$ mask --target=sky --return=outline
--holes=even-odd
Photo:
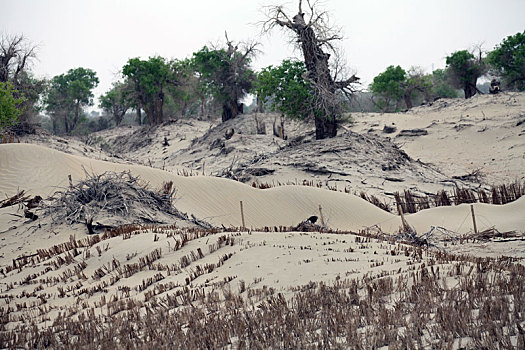
[[[261,35],[261,23],[265,18],[265,7],[272,5],[284,5],[291,17],[296,14],[298,1],[237,0],[0,0],[0,33],[7,35],[23,34],[28,40],[37,45],[37,59],[32,66],[32,71],[39,77],[51,78],[72,68],[81,67],[93,69],[101,82],[94,92],[97,97],[111,88],[111,84],[121,77],[120,71],[129,58],[140,57],[145,59],[156,54],[167,58],[185,59],[205,45],[224,42],[224,31],[234,41],[257,40],[261,51],[252,64],[255,69],[278,64],[285,58],[302,57],[289,42],[290,38],[285,31],[277,29],[266,35]],[[427,72],[444,67],[446,56],[458,50],[469,49],[481,44],[484,50],[490,50],[508,36],[525,30],[525,0],[326,0],[318,2],[318,6],[328,12],[332,23],[341,28],[344,38],[340,43],[349,69],[361,78],[362,88],[366,88],[375,76],[391,65],[399,65],[406,70],[417,65]]]

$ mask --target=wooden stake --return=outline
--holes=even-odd
[[[324,227],[325,223],[324,224],[324,219],[322,211],[322,208],[320,204],[319,206],[319,210],[321,222],[321,226]]]
[[[202,170],[202,174],[204,177],[205,173],[205,161],[203,161]]]
[[[70,174],[68,176],[70,189],[71,189],[73,188],[72,177]]]
[[[478,233],[477,228],[475,216],[474,209],[474,207],[471,203],[471,211],[473,223],[474,233],[476,234]]]
[[[409,228],[408,224],[405,219],[403,211],[399,202],[396,202],[397,206],[397,208],[398,212],[401,217],[402,225],[404,230],[408,230]]]
[[[245,223],[244,213],[243,208],[243,203],[241,200],[240,203],[241,216],[242,222],[242,229],[245,229],[246,228]]]

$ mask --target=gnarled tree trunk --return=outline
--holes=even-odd
[[[337,120],[334,118],[330,118],[324,117],[322,118],[315,118],[316,139],[321,139],[335,137],[337,134]]]
[[[477,92],[476,84],[477,80],[474,80],[476,81],[466,83],[463,90],[464,90],[465,98],[466,99],[473,97]]]
[[[243,104],[241,103],[242,104],[237,103],[237,100],[228,100],[230,101],[226,101],[223,105],[222,118],[222,122],[232,119],[239,115],[243,113]]]
[[[327,25],[326,12],[318,13],[315,8],[315,4],[308,2],[310,9],[309,23],[305,22],[305,14],[302,10],[302,1],[299,0],[299,12],[290,20],[280,7],[275,8],[274,16],[268,21],[270,29],[274,24],[291,29],[296,35],[303,54],[305,66],[307,71],[304,78],[311,83],[316,102],[310,114],[315,115],[316,139],[322,139],[337,136],[338,121],[342,114],[341,99],[337,92],[350,90],[349,85],[360,80],[354,75],[348,79],[340,81],[335,81],[330,72],[329,63],[330,54],[323,51],[323,47],[333,48],[329,42],[342,39],[337,33],[333,33]]]

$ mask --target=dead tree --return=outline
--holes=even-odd
[[[26,67],[30,60],[35,58],[36,47],[27,42],[27,41],[23,35],[17,35],[13,36],[2,36],[0,39],[0,82],[4,82],[11,81],[18,88],[20,74],[25,71]]]
[[[323,139],[329,137],[336,137],[338,122],[343,112],[344,98],[349,98],[352,91],[352,84],[358,82],[359,78],[354,75],[342,80],[338,80],[331,74],[329,60],[331,55],[328,51],[337,54],[332,42],[341,40],[340,30],[336,29],[328,24],[329,20],[327,12],[319,12],[314,1],[307,0],[308,8],[308,13],[303,12],[302,5],[302,0],[299,0],[298,13],[290,19],[284,11],[282,6],[270,7],[268,18],[263,24],[263,31],[268,32],[277,26],[292,30],[297,44],[301,49],[307,71],[303,78],[310,82],[313,88],[314,100],[314,110],[310,112],[315,119],[316,139]]]

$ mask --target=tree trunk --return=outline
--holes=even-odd
[[[403,96],[406,106],[407,110],[409,110],[413,107],[411,99],[411,92],[404,94],[404,96]]]
[[[157,124],[161,124],[162,123],[164,118],[163,113],[164,94],[161,90],[158,95],[157,110],[157,118],[156,122]]]
[[[152,125],[156,124],[155,108],[154,103],[155,102],[150,102],[147,106],[147,114],[146,112],[149,122],[149,124]]]
[[[206,97],[202,97],[201,100],[201,116],[203,117],[207,117],[207,109],[206,104],[207,106]]]
[[[476,93],[477,92],[476,85],[477,79],[474,80],[465,84],[464,90],[465,98],[466,99],[473,97]]]
[[[136,110],[136,121],[139,126],[142,125],[142,118],[141,111],[141,107],[138,107]]]
[[[64,114],[64,123],[65,133],[68,134],[70,132],[69,117],[67,114]]]
[[[329,137],[335,137],[337,133],[337,116],[328,111],[332,110],[328,107],[331,104],[329,100],[335,98],[336,85],[330,73],[328,61],[331,54],[323,52],[312,28],[304,24],[304,19],[303,14],[298,14],[294,19],[298,19],[295,26],[300,41],[306,67],[308,79],[319,88],[315,89],[320,105],[315,107],[320,109],[325,115],[321,117],[315,117],[316,135],[316,139],[323,139]]]
[[[75,128],[78,122],[79,118],[80,106],[80,102],[76,101],[78,102],[75,104],[74,114],[73,119],[69,126],[69,130],[66,132],[68,133],[72,132]]]
[[[235,118],[238,115],[242,113],[242,104],[238,104],[236,100],[228,100],[230,101],[226,101],[223,105],[222,118],[222,122]]]
[[[329,117],[315,118],[316,138],[318,140],[322,139],[335,137],[337,134],[337,119],[333,116]]]

